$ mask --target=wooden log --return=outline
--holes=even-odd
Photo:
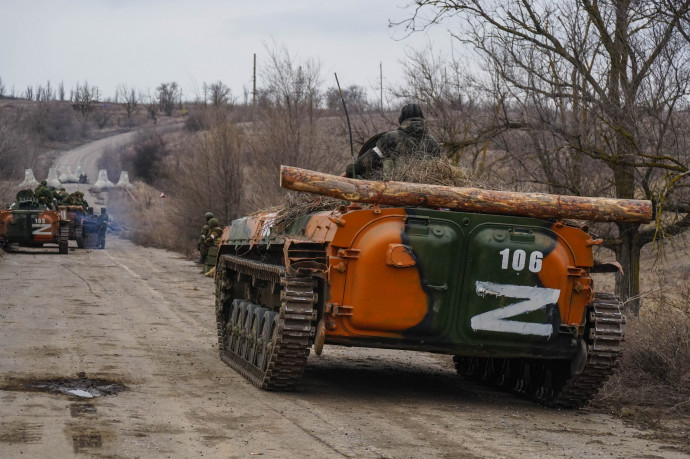
[[[382,182],[352,179],[288,166],[281,166],[280,186],[284,188],[323,195],[350,201],[392,206],[419,206],[433,208],[445,208],[462,211],[547,218],[560,218],[608,222],[626,222],[649,223],[652,218],[652,202],[644,200],[631,200],[591,197],[496,191],[465,187],[453,187],[401,182]]]

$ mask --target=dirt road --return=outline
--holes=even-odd
[[[556,411],[460,381],[445,360],[431,355],[386,351],[365,351],[326,346],[322,357],[311,356],[308,368],[296,393],[270,393],[257,390],[220,361],[217,355],[211,279],[198,275],[199,267],[171,252],[138,247],[125,240],[110,237],[106,250],[72,250],[68,256],[30,251],[6,254],[0,260],[0,401],[0,457],[69,457],[80,453],[97,457],[318,457],[578,457],[589,456],[638,457],[679,457],[683,454],[612,417],[589,410]]]

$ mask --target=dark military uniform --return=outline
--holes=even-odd
[[[105,239],[109,221],[109,217],[107,213],[106,208],[101,208],[101,214],[98,216],[97,220],[98,236],[98,240],[97,247],[101,249],[105,249]]]
[[[428,131],[424,121],[423,114],[420,107],[415,104],[407,104],[401,111],[399,118],[400,127],[396,130],[386,132],[369,140],[365,144],[375,141],[375,145],[362,153],[354,164],[349,164],[346,171],[347,177],[352,177],[354,168],[354,174],[365,177],[373,171],[382,168],[386,160],[394,160],[401,157],[414,155],[423,158],[432,158],[440,156],[439,144]]]

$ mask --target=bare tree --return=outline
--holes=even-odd
[[[362,113],[369,108],[365,89],[361,86],[355,85],[351,85],[341,91],[346,103],[349,111]],[[342,107],[342,103],[339,91],[337,87],[332,87],[327,89],[325,96],[325,103],[327,108],[331,110],[338,110]]]
[[[218,82],[208,84],[204,83],[203,88],[205,97],[205,101],[209,101],[214,107],[219,107],[224,106],[231,102],[232,97],[231,90],[221,81],[216,81]]]
[[[6,88],[4,83],[3,82],[1,76],[0,78],[0,98],[3,98],[5,95]]]
[[[265,86],[260,92],[248,148],[249,154],[252,159],[253,186],[263,191],[248,196],[254,206],[259,207],[277,204],[283,193],[279,187],[278,172],[281,164],[291,165],[334,172],[344,167],[346,144],[341,143],[324,120],[320,119],[319,106],[322,100],[320,88],[320,67],[317,62],[310,60],[298,63],[285,48],[269,50],[269,62],[262,70],[261,74]]]
[[[131,120],[139,105],[139,98],[136,94],[135,90],[129,88],[124,84],[119,86],[116,92],[122,99],[122,105],[126,112],[128,120]]]
[[[30,85],[28,86],[27,87],[25,93],[25,98],[28,100],[33,100],[34,95],[34,91],[32,86]]]
[[[198,133],[189,141],[186,150],[178,152],[174,162],[170,161],[171,168],[167,172],[174,182],[171,187],[180,191],[180,219],[189,222],[188,215],[197,215],[210,209],[224,225],[244,213],[242,195],[244,187],[243,159],[245,152],[245,135],[241,128],[228,118],[227,111],[207,110],[202,114],[208,118],[205,122],[208,128]],[[199,228],[195,221],[191,229],[195,235]]]
[[[533,162],[541,171],[539,181],[553,189],[581,193],[588,190],[591,174],[598,174],[608,186],[595,191],[627,199],[640,198],[653,199],[665,212],[663,217],[657,212],[657,227],[651,228],[620,222],[605,243],[616,255],[627,275],[617,275],[617,291],[635,314],[639,309],[639,276],[641,247],[659,238],[675,235],[690,227],[690,202],[687,197],[688,175],[687,123],[686,114],[690,82],[690,48],[687,36],[690,0],[631,2],[627,0],[556,2],[541,0],[469,1],[418,0],[407,26],[413,29],[449,20],[460,21],[452,34],[461,42],[470,45],[486,60],[486,67],[498,77],[497,87],[506,93],[505,113],[519,113],[528,120],[533,144],[542,145]]]
[[[64,83],[65,82],[61,81],[58,86],[57,94],[60,101],[64,101],[65,99],[65,90]]]
[[[98,103],[99,97],[99,90],[97,86],[89,86],[88,82],[85,81],[83,85],[77,83],[75,88],[72,92],[72,105],[78,118],[82,124],[82,134],[86,134],[89,119],[90,119]]]
[[[176,82],[171,82],[169,83],[163,83],[158,87],[156,89],[158,97],[159,109],[164,112],[167,116],[171,116],[176,103],[181,95],[180,90]]]
[[[160,104],[158,100],[150,94],[148,96],[148,102],[146,105],[146,109],[148,113],[150,118],[154,121],[154,124],[156,124],[158,120],[158,115],[160,108]]]
[[[55,93],[53,89],[49,80],[48,80],[45,87],[38,85],[36,92],[36,101],[43,102],[53,100],[55,99]]]

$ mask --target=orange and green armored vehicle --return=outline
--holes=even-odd
[[[325,344],[424,351],[452,355],[459,373],[516,391],[550,406],[577,407],[586,403],[609,376],[618,361],[624,319],[619,301],[612,295],[595,293],[590,273],[610,267],[595,265],[591,248],[601,242],[590,237],[586,229],[563,222],[566,215],[601,220],[650,221],[652,204],[646,201],[627,201],[497,192],[388,182],[384,184],[350,179],[283,167],[281,186],[372,204],[367,207],[352,203],[337,209],[308,214],[276,232],[276,213],[258,214],[233,221],[224,231],[216,265],[216,314],[221,358],[261,389],[292,389],[299,380],[312,346],[319,355]],[[467,211],[468,207],[490,212]],[[397,202],[403,205],[382,207]]]
[[[10,244],[15,243],[21,246],[40,247],[47,243],[57,243],[59,254],[68,254],[69,226],[65,210],[59,211],[51,210],[36,200],[32,190],[20,190],[16,197],[16,201],[10,209],[0,211],[0,244],[7,248]]]

